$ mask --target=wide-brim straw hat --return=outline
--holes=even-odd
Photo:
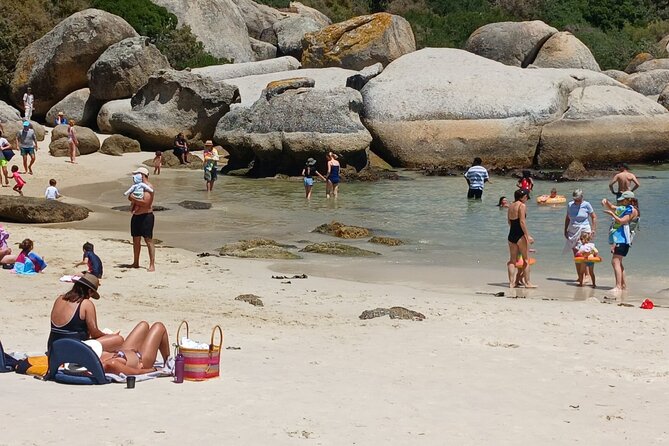
[[[92,296],[94,299],[98,299],[101,297],[97,291],[99,286],[99,279],[91,273],[85,273],[80,277],[73,277],[72,280],[73,282],[81,284],[90,289],[94,292]]]

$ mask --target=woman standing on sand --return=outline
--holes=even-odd
[[[530,281],[529,270],[529,245],[535,242],[529,232],[526,222],[526,203],[529,197],[529,192],[524,189],[517,189],[514,194],[514,201],[509,207],[508,214],[509,234],[507,239],[508,243],[510,256],[507,265],[507,269],[509,281],[509,287],[512,288],[523,285],[527,288],[536,288]],[[516,272],[516,264],[522,255],[522,267]]]
[[[76,156],[79,144],[79,143],[74,126],[76,124],[75,120],[70,120],[68,130],[68,141],[70,160],[71,163],[74,164],[76,163]]]
[[[580,188],[573,191],[573,200],[568,204],[564,227],[564,236],[566,240],[564,251],[568,252],[570,248],[575,257],[578,251],[576,247],[579,243],[582,233],[589,233],[592,239],[595,237],[597,218],[593,208],[590,203],[584,200],[584,193]],[[575,263],[578,283],[582,283],[586,274],[586,267],[585,263]]]

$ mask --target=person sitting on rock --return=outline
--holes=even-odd
[[[60,111],[54,121],[55,126],[62,125],[66,125],[68,124],[68,120],[67,119],[64,115],[64,112]]]

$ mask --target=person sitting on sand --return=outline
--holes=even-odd
[[[508,244],[510,257],[507,263],[507,267],[509,282],[509,287],[512,288],[523,285],[527,288],[536,288],[529,280],[529,245],[534,243],[534,240],[529,233],[526,222],[526,203],[530,193],[524,189],[517,189],[514,194],[515,201],[509,206],[508,213],[508,221],[509,227]],[[522,265],[517,272],[516,263],[521,255],[522,257]]]
[[[578,276],[578,286],[582,287],[584,283],[584,278],[586,274],[590,276],[592,283],[592,287],[596,289],[596,278],[594,272],[594,261],[588,260],[597,257],[599,253],[592,240],[592,234],[587,232],[581,232],[579,243],[576,246],[576,257],[580,257],[584,259],[585,268],[581,269]]]
[[[166,328],[163,323],[157,322],[150,326],[146,321],[141,321],[126,338],[116,352],[110,352],[104,348],[100,358],[105,372],[109,373],[131,375],[140,375],[156,371],[154,364],[159,350],[165,365],[169,364],[170,345]]]
[[[97,277],[89,273],[85,273],[80,277],[73,277],[74,284],[71,290],[57,298],[53,305],[50,318],[51,330],[47,345],[47,351],[50,351],[53,344],[56,340],[65,338],[79,340],[96,339],[102,344],[105,351],[116,352],[124,342],[124,338],[117,333],[111,334],[106,334],[98,328],[95,306],[91,300],[100,298],[98,291],[99,282]]]
[[[14,264],[13,272],[22,275],[32,275],[42,272],[47,266],[45,260],[37,254],[32,251],[34,247],[33,241],[29,239],[24,239],[19,245],[21,252],[17,255],[5,255],[0,261],[0,263],[9,265]]]
[[[12,251],[7,242],[10,235],[5,229],[1,223],[0,226],[0,264],[3,264],[2,259],[6,256],[10,255]]]
[[[75,264],[75,268],[82,265],[88,265],[88,272],[101,279],[103,274],[103,267],[101,259],[95,254],[94,249],[94,244],[87,242],[83,246],[83,256],[82,261]]]

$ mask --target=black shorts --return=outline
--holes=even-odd
[[[131,219],[131,237],[142,237],[150,239],[154,238],[153,237],[153,231],[155,219],[153,213],[147,213],[143,214],[133,215]]]
[[[628,254],[630,246],[629,244],[619,243],[621,244],[615,244],[613,249],[613,253],[614,255],[618,255],[624,257]]]
[[[482,197],[483,190],[481,189],[469,189],[468,191],[467,198],[470,199],[481,199]]]

